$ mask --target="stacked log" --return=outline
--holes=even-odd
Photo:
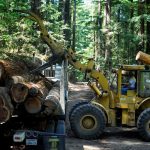
[[[28,93],[28,89],[29,90],[27,86],[25,85],[27,84],[21,83],[15,83],[17,84],[13,84],[10,90],[11,96],[13,101],[17,103],[21,103],[24,102],[27,97]]]
[[[30,97],[28,98],[27,98],[24,104],[25,106],[26,111],[31,114],[35,114],[40,112],[42,107],[42,99],[39,98],[41,97],[31,97],[33,98]]]
[[[26,111],[29,113],[34,114],[40,112],[42,107],[43,101],[48,93],[49,90],[44,83],[44,81],[40,80],[42,81],[40,81],[35,84],[32,83],[28,84],[29,90],[28,97],[25,102],[24,104],[25,106]]]
[[[13,113],[14,108],[11,102],[11,99],[9,95],[9,91],[8,89],[4,87],[0,87],[0,124],[8,121]]]
[[[46,115],[52,115],[50,114],[57,115],[62,115],[63,113],[60,103],[60,86],[58,80],[53,86],[52,88],[45,99],[43,104],[45,107],[44,111],[42,113]]]
[[[45,78],[43,78],[35,82],[36,81],[30,82],[30,81],[28,77],[29,76],[28,71],[29,71],[27,67],[22,65],[21,63],[17,64],[16,62],[0,60],[0,124],[3,123],[7,122],[13,115],[17,115],[18,116],[22,114],[22,112],[32,116],[35,115],[39,115],[39,117],[43,117],[43,114],[47,116],[52,115],[56,115],[61,114],[61,106],[59,102],[60,97],[59,93],[60,93],[59,81],[55,83]]]
[[[143,62],[142,63],[150,65],[150,55],[145,53],[141,51],[139,51],[136,56],[136,60]]]
[[[3,77],[9,76],[10,77],[16,75],[23,75],[27,74],[28,69],[27,68],[27,67],[23,65],[23,64],[19,62],[19,63],[11,61],[5,60],[0,60],[0,73],[1,71],[0,75],[0,79]]]

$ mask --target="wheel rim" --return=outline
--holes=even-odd
[[[146,124],[146,129],[150,134],[150,119]]]
[[[92,128],[92,130],[96,128],[97,124],[96,118],[94,116],[90,115],[85,115],[81,118],[80,123],[81,128],[85,129],[86,130],[91,130]]]

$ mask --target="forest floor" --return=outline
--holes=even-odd
[[[92,140],[85,140],[76,138],[73,134],[70,128],[70,125],[68,119],[68,115],[69,111],[73,104],[77,102],[78,101],[89,99],[90,99],[94,96],[93,93],[84,82],[79,84],[69,84],[69,101],[67,106],[66,123],[66,130],[67,134],[66,143],[66,150],[150,150],[150,143],[148,142],[143,142],[140,138],[136,129],[137,128],[130,128],[112,127],[106,128],[104,134],[101,138],[102,139]]]

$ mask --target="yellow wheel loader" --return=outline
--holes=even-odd
[[[109,82],[102,72],[98,71],[94,69],[94,61],[90,58],[87,64],[81,64],[76,58],[75,52],[70,48],[66,50],[62,44],[58,41],[52,37],[46,28],[42,19],[34,13],[29,11],[17,11],[28,15],[24,15],[38,24],[41,35],[42,40],[49,46],[51,50],[53,55],[49,59],[47,63],[34,70],[33,72],[39,72],[48,67],[52,64],[58,62],[65,60],[68,60],[69,63],[77,69],[86,74],[89,79],[94,79],[100,86],[96,86],[95,82],[89,82],[88,86],[89,85],[96,95],[92,100],[85,102],[81,102],[75,105],[70,112],[69,117],[72,131],[74,132],[77,137],[85,139],[95,139],[100,137],[104,130],[106,126],[116,126],[137,127],[140,135],[146,141],[150,141],[150,71],[145,69],[144,65],[122,65],[113,71],[114,76],[113,81]],[[124,79],[130,72],[134,73],[136,80],[136,89],[133,90],[129,89],[126,92],[122,93],[122,88],[125,82]]]
[[[99,137],[103,132],[105,127],[108,126],[134,127],[137,126],[139,133],[144,140],[150,141],[150,83],[150,71],[145,69],[144,65],[122,65],[115,71],[114,76],[112,83],[108,84],[108,80],[106,78],[100,81],[101,77],[101,73],[95,73],[95,78],[98,82],[103,88],[98,89],[94,83],[89,83],[89,86],[95,91],[96,95],[91,101],[87,102],[80,103],[75,105],[72,109],[69,116],[71,127],[76,136],[86,139],[95,139]],[[123,72],[134,72],[136,80],[136,89],[132,90],[128,89],[126,93],[122,93],[122,88],[125,83],[123,82],[126,75],[123,74]]]

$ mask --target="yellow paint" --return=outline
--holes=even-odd
[[[143,65],[122,65],[121,68],[123,70],[145,70],[145,66]]]
[[[127,124],[128,120],[128,114],[127,109],[123,109],[122,112],[122,124],[125,125]]]
[[[123,65],[119,67],[120,68],[116,70],[117,76],[117,80],[118,86],[116,91],[110,90],[109,84],[107,79],[103,74],[103,73],[94,69],[94,63],[93,59],[91,59],[86,63],[88,64],[82,64],[76,59],[76,55],[74,51],[70,48],[65,51],[64,49],[64,45],[52,37],[52,36],[45,27],[44,22],[39,16],[32,12],[29,12],[23,11],[23,13],[27,13],[29,16],[27,17],[38,23],[41,34],[41,37],[47,44],[51,49],[52,53],[60,58],[64,59],[68,59],[68,62],[75,68],[86,74],[87,74],[87,76],[94,79],[98,82],[101,87],[100,89],[93,83],[88,84],[91,88],[96,94],[96,97],[90,102],[102,109],[106,115],[107,121],[108,119],[107,123],[112,125],[113,126],[117,125],[116,124],[116,110],[118,109],[122,109],[122,114],[120,114],[120,116],[122,123],[126,125],[133,126],[135,125],[135,110],[140,109],[144,109],[148,107],[150,107],[150,97],[146,99],[140,98],[135,91],[131,90],[127,90],[127,95],[122,95],[121,93],[122,77],[122,72],[125,71],[134,71],[145,70],[145,69],[144,65]]]

